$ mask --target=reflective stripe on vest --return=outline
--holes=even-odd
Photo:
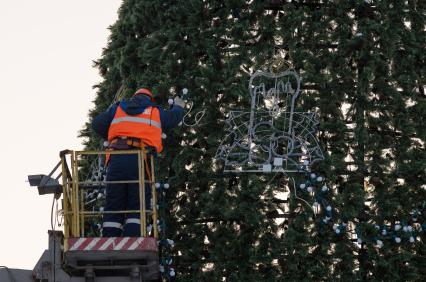
[[[108,140],[110,143],[113,139],[121,137],[128,137],[140,139],[146,146],[150,146],[155,148],[157,152],[161,152],[163,148],[161,135],[162,135],[160,112],[158,108],[154,107],[147,107],[144,112],[136,115],[128,115],[119,105],[117,109],[108,131]]]
[[[115,124],[123,122],[128,122],[143,123],[151,125],[161,129],[161,124],[155,121],[149,119],[136,117],[127,116],[127,117],[114,118],[111,124]]]

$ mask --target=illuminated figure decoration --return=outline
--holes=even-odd
[[[302,166],[307,167],[325,158],[315,137],[316,129],[319,123],[315,113],[295,111],[296,101],[300,93],[300,78],[294,70],[290,69],[277,74],[263,71],[257,71],[250,76],[249,88],[251,99],[250,111],[231,111],[226,122],[228,133],[220,145],[216,155],[217,159],[224,161],[224,172],[261,172],[265,173],[276,172],[298,172]]]
[[[226,121],[228,133],[220,144],[216,154],[216,159],[224,163],[224,172],[245,173],[269,173],[275,175],[268,179],[268,185],[275,179],[277,184],[276,189],[285,200],[292,191],[295,199],[301,201],[312,210],[317,228],[332,227],[335,234],[342,236],[347,233],[360,247],[363,242],[369,241],[377,248],[382,248],[387,240],[400,244],[404,242],[412,244],[418,242],[417,235],[426,231],[426,223],[417,224],[419,215],[426,213],[419,209],[411,211],[411,223],[400,220],[385,224],[372,221],[351,222],[346,219],[331,204],[329,192],[332,186],[328,186],[323,176],[313,171],[312,165],[323,160],[324,156],[315,135],[319,122],[315,113],[297,111],[296,102],[300,92],[300,77],[291,67],[280,72],[274,71],[269,72],[257,71],[251,75],[249,85],[251,100],[250,111],[230,111]],[[285,203],[280,209],[290,210],[289,201]],[[280,63],[284,61],[275,58],[273,63]],[[371,230],[379,230],[373,234]],[[276,178],[278,174],[282,178]],[[422,209],[426,207],[425,202]]]

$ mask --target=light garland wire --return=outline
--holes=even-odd
[[[188,111],[184,116],[182,120],[182,124],[188,127],[200,126],[201,125],[200,123],[204,116],[206,112],[206,110],[204,109],[195,113],[194,118],[194,123],[192,124],[187,123],[185,120],[192,110],[194,105],[194,102],[190,102],[190,106]]]
[[[293,177],[290,177],[292,184],[293,182],[294,194],[295,198],[305,203],[306,205],[312,209],[312,211],[314,214],[315,216],[315,212],[311,204],[302,198],[300,198],[297,194],[297,192],[296,183]]]

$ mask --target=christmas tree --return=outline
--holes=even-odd
[[[426,110],[424,82],[425,1],[288,1],[282,0],[254,1],[168,1],[124,0],[119,12],[119,19],[111,28],[111,36],[102,56],[95,64],[104,80],[96,86],[97,94],[88,122],[82,131],[88,149],[98,149],[101,142],[90,129],[90,122],[93,117],[110,106],[118,96],[128,97],[141,85],[163,96],[156,99],[165,105],[168,98],[180,94],[186,87],[192,109],[185,118],[185,125],[167,133],[164,143],[165,149],[157,159],[157,178],[169,182],[166,200],[166,234],[175,241],[174,263],[179,281],[262,281],[341,280],[420,281],[425,275],[425,180],[426,158],[424,129]],[[302,79],[298,110],[316,112],[319,118],[318,138],[326,159],[312,168],[324,181],[311,181],[313,192],[299,190],[308,176],[299,176],[296,180],[301,197],[309,203],[328,201],[316,212],[294,196],[288,177],[283,174],[224,174],[222,163],[215,160],[216,152],[225,134],[227,114],[232,110],[250,108],[250,98],[248,84],[251,74],[267,65],[270,59],[283,51]]]

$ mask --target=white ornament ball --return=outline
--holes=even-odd
[[[174,269],[171,268],[169,274],[172,278],[173,277],[175,276],[175,272]]]
[[[395,237],[395,241],[396,243],[400,243],[401,242],[401,238],[399,237]]]
[[[331,211],[332,209],[332,208],[329,204],[326,208],[327,211]]]
[[[156,184],[155,182],[155,187],[158,188],[160,188],[161,184],[157,182]]]
[[[104,211],[104,207],[100,207],[99,210],[99,211],[103,212]]]
[[[414,243],[415,242],[415,238],[412,236],[411,235],[409,239],[410,243]]]
[[[172,247],[174,246],[174,241],[170,239],[167,239],[168,244]]]
[[[109,142],[108,141],[104,141],[103,144],[104,147],[108,147],[109,146]]]
[[[310,162],[308,160],[304,160],[303,163],[305,166],[309,165]]]
[[[168,183],[165,183],[164,186],[165,189],[168,189],[170,187]]]
[[[401,229],[401,227],[398,223],[397,226],[396,224],[394,228],[395,230],[396,231],[397,231]]]
[[[171,105],[174,103],[174,100],[170,98],[168,100],[168,104]]]
[[[361,243],[363,242],[361,238],[358,238],[357,241],[359,244],[363,244]]]
[[[408,232],[412,232],[413,230],[412,226],[407,226],[407,228]]]
[[[387,232],[384,228],[384,231],[383,229],[381,233],[384,237],[387,233]]]
[[[341,231],[338,227],[336,230],[335,228],[335,233],[338,234],[340,234]]]
[[[313,179],[316,178],[316,174],[314,173],[313,173],[309,176]]]
[[[162,139],[166,139],[167,137],[168,136],[164,133],[162,133],[161,137]]]
[[[324,192],[328,190],[328,188],[325,184],[322,188],[323,193]]]
[[[383,242],[381,240],[377,240],[376,242],[376,246],[379,248],[383,247]]]
[[[338,227],[338,225],[336,224],[335,225],[334,223],[333,228],[335,231]]]
[[[309,186],[307,189],[307,190],[309,193],[313,192],[313,187]]]
[[[183,88],[182,91],[182,92],[185,96],[188,92],[188,89],[187,88]]]
[[[320,175],[317,179],[318,183],[319,182],[323,181],[323,179]]]
[[[159,270],[162,274],[164,271],[164,266],[160,264],[159,266]]]
[[[304,184],[300,184],[300,186],[298,186],[302,189],[305,189],[306,185]]]
[[[408,230],[407,226],[404,226],[403,229],[404,232],[408,232]]]

